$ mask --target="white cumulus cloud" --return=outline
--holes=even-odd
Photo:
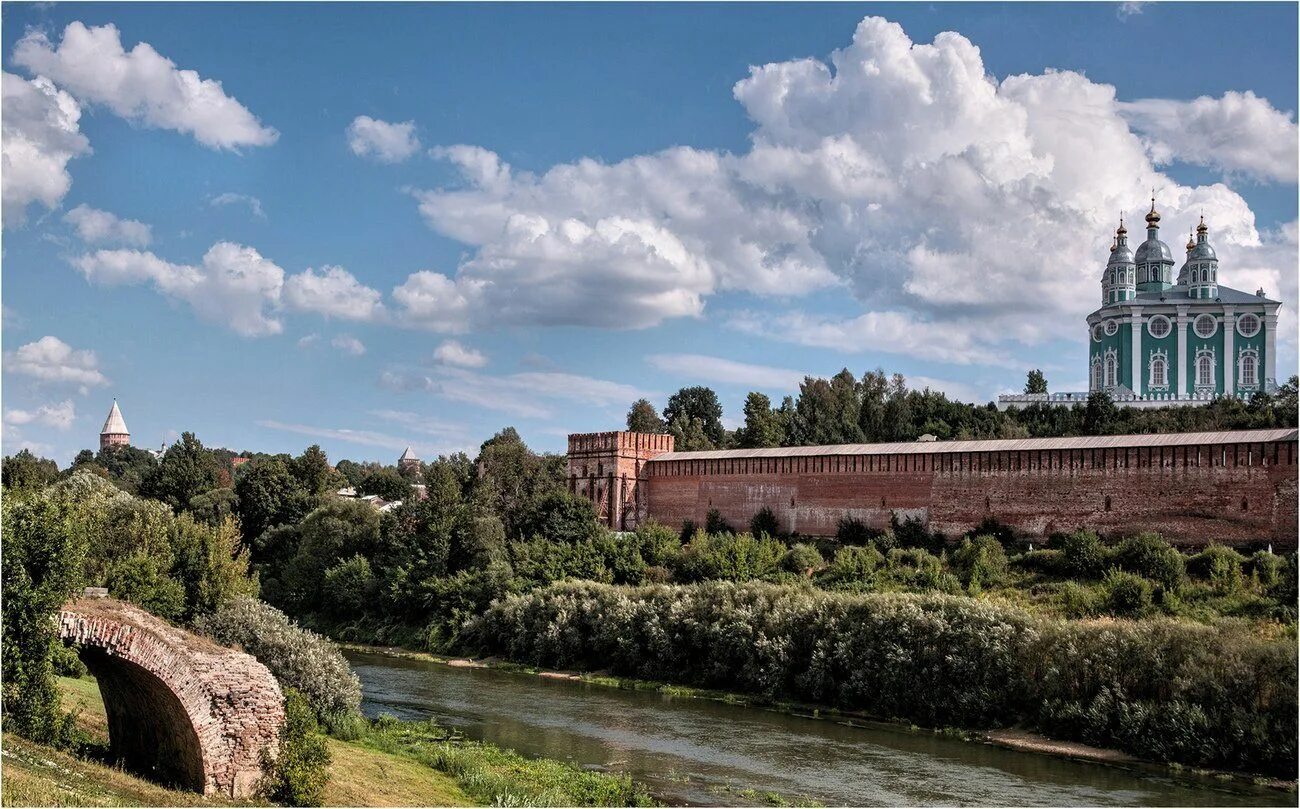
[[[1219,98],[1205,96],[1189,101],[1150,99],[1121,103],[1120,112],[1143,135],[1153,158],[1159,165],[1179,161],[1218,169],[1228,174],[1240,173],[1262,181],[1293,183],[1297,181],[1300,141],[1294,115],[1276,110],[1269,101],[1249,91],[1241,92],[1229,91]]]
[[[61,402],[41,405],[36,410],[6,409],[3,415],[3,419],[6,424],[18,426],[32,424],[36,424],[60,430],[66,430],[70,428],[76,417],[75,406],[72,400],[68,399]]]
[[[790,391],[796,389],[807,374],[797,370],[754,364],[744,363],[713,356],[694,354],[655,354],[647,357],[647,361],[655,368],[683,378],[711,381],[721,384],[729,384],[749,387],[756,390],[773,390]]]
[[[444,364],[468,368],[481,368],[487,364],[488,358],[481,352],[454,340],[446,340],[437,347],[433,354],[435,361]]]
[[[73,264],[91,282],[109,285],[150,283],[162,294],[189,304],[200,317],[208,321],[224,325],[244,336],[255,337],[281,333],[282,323],[271,312],[279,306],[285,271],[252,248],[228,242],[218,242],[210,248],[199,265],[174,264],[147,252],[132,250],[101,250],[75,258]]]
[[[74,208],[64,215],[64,220],[73,226],[82,241],[88,243],[116,243],[143,247],[148,245],[152,240],[151,226],[139,221],[121,218],[110,212],[96,209],[83,204]]]
[[[357,156],[370,158],[383,163],[397,163],[407,159],[420,150],[421,144],[415,132],[415,123],[411,121],[399,123],[391,123],[362,115],[356,117],[347,128],[347,137],[350,150]]]
[[[364,285],[342,267],[334,266],[324,266],[318,274],[312,267],[301,273],[287,277],[284,288],[284,301],[292,308],[347,320],[364,321],[374,320],[382,315],[384,310],[380,292]]]
[[[351,335],[343,334],[332,339],[331,345],[342,353],[352,356],[360,356],[366,354],[366,347],[359,339]]]
[[[84,389],[107,384],[108,380],[99,369],[98,359],[94,351],[74,349],[57,337],[47,335],[34,342],[23,345],[14,351],[4,353],[4,371],[31,377],[43,382],[72,384]]]
[[[234,205],[246,206],[253,215],[261,219],[267,219],[261,200],[255,196],[230,192],[224,192],[210,199],[210,205],[214,207],[222,207]]]
[[[89,140],[80,132],[80,107],[75,99],[42,76],[30,81],[4,71],[0,88],[3,124],[0,136],[0,161],[3,165],[2,197],[5,227],[24,224],[28,204],[37,202],[51,209],[57,206],[70,189],[72,180],[66,166],[72,159],[90,152]]]
[[[151,45],[140,41],[129,52],[124,49],[118,29],[112,24],[90,27],[76,20],[66,27],[57,46],[41,31],[31,30],[18,42],[13,54],[14,63],[50,79],[84,103],[104,105],[119,116],[145,125],[189,134],[207,147],[223,149],[274,144],[279,133],[263,125],[249,110],[225,92],[220,81],[201,78],[196,71],[177,68],[175,63],[158,53]]]

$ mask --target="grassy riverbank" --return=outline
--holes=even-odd
[[[531,758],[488,744],[467,741],[434,724],[381,719],[365,728],[359,738],[346,741],[330,738],[328,744],[332,759],[329,782],[324,793],[324,806],[462,806],[485,805],[583,806],[653,806],[647,790],[627,777],[588,771],[563,762]],[[3,739],[5,776],[0,802],[7,806],[159,806],[222,805],[234,803],[167,789],[115,768],[64,753],[6,734]],[[79,710],[77,724],[92,746],[107,744],[107,720],[95,680],[63,678],[58,680],[65,707]]]

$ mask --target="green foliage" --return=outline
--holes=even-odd
[[[214,489],[196,496],[190,500],[187,511],[196,518],[204,521],[212,525],[216,525],[238,513],[238,498],[232,487]]]
[[[158,559],[145,552],[141,551],[115,561],[109,566],[104,581],[111,595],[138,605],[149,612],[173,622],[180,621],[185,611],[185,591],[182,585],[163,571]]]
[[[1186,563],[1182,553],[1173,548],[1157,534],[1144,533],[1124,540],[1113,550],[1113,563],[1126,571],[1151,579],[1168,591],[1177,592],[1184,582]]]
[[[218,462],[193,433],[184,432],[180,440],[168,448],[157,468],[142,482],[140,493],[145,496],[160,500],[178,510],[187,508],[193,497],[220,486]]]
[[[702,433],[704,438],[711,444],[710,448],[723,443],[725,431],[721,423],[722,407],[715,392],[710,388],[701,386],[683,388],[671,396],[663,412],[663,418],[671,428],[676,424],[682,425],[690,423]],[[687,445],[677,445],[676,450],[682,451],[687,449]]]
[[[1079,531],[1063,537],[1060,542],[1061,568],[1066,575],[1077,578],[1091,579],[1100,577],[1109,565],[1109,552],[1095,533],[1090,531]]]
[[[634,533],[637,540],[639,553],[646,564],[656,566],[667,566],[673,563],[680,553],[682,545],[682,538],[670,528],[651,520],[637,526]]]
[[[1059,598],[1061,606],[1061,612],[1065,617],[1078,619],[1094,617],[1102,612],[1103,608],[1102,599],[1095,588],[1070,581],[1061,585],[1059,592]]]
[[[698,585],[624,588],[588,583],[564,583],[500,600],[466,627],[465,648],[553,669],[610,670],[620,675],[822,703],[929,726],[994,727],[1021,723],[1092,744],[1119,747],[1140,755],[1197,766],[1220,766],[1294,777],[1297,735],[1296,646],[1292,637],[1265,639],[1238,623],[1204,626],[1158,620],[1135,622],[1083,622],[1036,618],[1013,606],[959,596],[831,593],[807,587],[712,582]]]
[[[346,478],[331,467],[327,456],[319,445],[312,445],[291,462],[290,470],[308,496],[321,496],[336,491],[346,483]]]
[[[811,575],[822,568],[825,564],[824,560],[819,551],[812,545],[804,543],[797,543],[788,550],[782,560],[782,566],[785,570],[802,575]]]
[[[749,525],[749,532],[755,536],[779,537],[781,533],[778,519],[770,508],[765,506],[758,511],[751,519]]]
[[[54,674],[63,677],[78,678],[88,675],[88,669],[80,657],[75,647],[61,643],[55,643],[52,648],[52,655],[51,660]]]
[[[1243,564],[1245,560],[1243,556],[1230,548],[1218,545],[1211,545],[1201,552],[1191,557],[1187,563],[1188,574],[1209,582],[1216,592],[1223,594],[1235,593],[1240,590],[1243,584]]]
[[[391,467],[385,467],[372,472],[363,479],[357,487],[358,494],[367,495],[376,495],[386,501],[405,501],[411,498],[411,484],[399,471]]]
[[[62,712],[54,677],[55,648],[60,646],[53,617],[80,585],[86,545],[84,536],[71,528],[67,506],[47,494],[24,498],[3,498],[3,562],[0,566],[0,585],[3,589],[2,614],[0,625],[0,663],[3,669],[0,690],[6,728],[43,744],[63,745],[72,741],[74,733],[72,718]]]
[[[964,540],[961,546],[953,553],[952,563],[959,579],[972,593],[979,592],[984,587],[1000,585],[1005,582],[1007,576],[1008,562],[1002,544],[993,536],[982,535],[971,539]]]
[[[642,398],[633,403],[626,417],[627,430],[633,432],[657,434],[666,432],[666,425],[652,404],[646,399]]]
[[[1150,581],[1140,576],[1117,569],[1110,569],[1101,582],[1102,600],[1102,608],[1107,612],[1118,617],[1139,618],[1151,613],[1153,599],[1153,589]]]
[[[735,436],[737,446],[744,448],[766,448],[783,446],[787,439],[786,421],[780,412],[772,408],[770,399],[762,393],[750,392],[747,396],[743,407],[744,423]]]
[[[597,521],[594,506],[589,499],[561,490],[546,495],[538,504],[525,529],[529,535],[545,537],[554,541],[567,542],[576,542],[595,538],[601,529]]]
[[[261,460],[255,460],[241,467],[235,481],[234,490],[237,497],[238,511],[244,537],[250,544],[273,526],[298,523],[311,509],[310,497],[284,461],[278,457]]]
[[[769,538],[756,538],[749,534],[708,534],[700,531],[683,549],[676,563],[676,575],[680,581],[700,581],[718,579],[732,581],[743,581],[762,578],[776,572],[786,552],[785,546],[777,540]]]
[[[795,443],[805,445],[828,445],[863,442],[865,435],[859,424],[861,406],[857,380],[847,368],[828,380],[806,376],[800,387],[800,394],[795,403],[790,437]]]
[[[1048,386],[1047,381],[1041,369],[1035,369],[1028,372],[1024,392],[1027,394],[1044,394],[1048,393]]]
[[[338,617],[346,617],[359,615],[367,611],[374,602],[377,584],[369,560],[358,554],[324,571],[323,583],[323,604],[326,611]]]
[[[301,692],[319,717],[338,711],[354,713],[359,710],[361,695],[359,681],[336,646],[327,639],[300,627],[283,613],[271,606],[251,598],[241,598],[227,602],[214,613],[200,618],[196,625],[197,629],[222,644],[242,648],[266,666],[283,687],[294,688]]]
[[[123,490],[132,494],[139,494],[146,481],[157,471],[159,462],[151,452],[140,448],[128,445],[109,445],[96,454],[84,459],[80,454],[74,462],[74,467],[92,464],[104,470],[110,480]],[[89,455],[89,450],[83,452]]]
[[[705,531],[710,534],[717,534],[730,533],[734,530],[722,516],[719,510],[715,509],[710,509],[706,515]]]
[[[306,699],[294,689],[290,687],[284,689],[285,723],[281,729],[279,751],[273,758],[267,756],[263,763],[264,775],[258,789],[262,795],[279,804],[291,806],[322,806],[325,786],[328,782],[331,758],[316,717]]]
[[[843,545],[864,545],[882,535],[884,532],[870,528],[861,520],[853,516],[846,515],[840,518],[837,527],[836,540]]]
[[[1284,558],[1268,551],[1261,550],[1252,555],[1248,561],[1248,565],[1250,572],[1261,586],[1271,588],[1281,583],[1286,573],[1286,562]]]
[[[0,464],[0,480],[5,489],[15,491],[27,490],[32,491],[40,489],[53,482],[58,476],[58,467],[56,461],[37,457],[26,448],[14,455],[5,457]]]
[[[538,455],[530,451],[513,428],[506,428],[484,443],[475,464],[479,471],[473,482],[471,497],[473,509],[477,514],[495,517],[503,526],[506,538],[513,539],[526,538],[529,534],[528,527],[535,523],[538,505],[554,493],[566,491],[565,463],[562,456]]]
[[[873,581],[876,571],[885,565],[886,559],[871,542],[863,546],[847,546],[838,550],[829,566],[818,575],[818,584],[828,587],[863,589]]]

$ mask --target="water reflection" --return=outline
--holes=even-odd
[[[363,684],[363,709],[371,716],[387,712],[403,719],[435,718],[440,724],[528,755],[568,760],[584,766],[627,772],[649,785],[660,799],[675,804],[754,804],[736,791],[749,788],[816,800],[827,805],[1013,805],[1036,806],[1089,805],[1195,806],[1296,805],[1296,793],[1178,780],[1165,775],[1076,762],[901,730],[853,727],[840,723],[651,692],[626,691],[574,682],[351,652],[347,654]]]

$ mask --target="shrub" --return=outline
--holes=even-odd
[[[1153,588],[1148,580],[1140,576],[1117,569],[1110,569],[1102,582],[1102,603],[1105,610],[1111,614],[1121,617],[1140,618],[1151,610],[1153,598]]]
[[[819,574],[818,580],[823,586],[842,587],[853,585],[863,585],[871,583],[878,568],[885,564],[885,558],[873,544],[869,543],[864,546],[851,546],[842,548],[837,551],[830,565]]]
[[[742,581],[761,578],[776,572],[786,552],[786,548],[780,541],[770,538],[758,539],[748,534],[707,534],[700,531],[683,550],[676,564],[678,578],[684,581],[699,581],[715,579]]]
[[[1062,614],[1070,618],[1092,618],[1101,612],[1101,600],[1095,588],[1070,581],[1062,584],[1059,591],[1059,596]]]
[[[709,534],[725,534],[734,532],[732,528],[721,515],[719,509],[710,509],[706,515],[705,531]]]
[[[779,522],[773,511],[767,507],[762,507],[751,520],[749,526],[750,533],[757,537],[767,536],[775,538],[780,536],[780,529]]]
[[[323,605],[327,612],[339,617],[356,616],[367,612],[375,600],[377,584],[369,562],[365,557],[358,554],[325,571],[323,582]]]
[[[1252,555],[1248,561],[1250,571],[1260,585],[1267,588],[1273,587],[1280,583],[1286,571],[1286,563],[1284,558],[1268,551],[1261,550]]]
[[[943,543],[930,533],[921,519],[909,516],[900,521],[896,515],[891,515],[891,531],[896,539],[896,546],[904,548],[915,548],[938,549]]]
[[[1099,578],[1108,566],[1108,552],[1095,533],[1085,530],[1064,536],[1061,540],[1060,545],[1062,568],[1067,575],[1079,578]]]
[[[285,688],[284,693],[285,723],[281,730],[278,754],[273,759],[264,753],[264,773],[259,792],[274,802],[291,806],[320,806],[329,776],[330,755],[312,709],[307,700],[293,688]]]
[[[335,645],[327,639],[300,627],[283,613],[267,604],[250,598],[240,598],[228,602],[211,615],[202,617],[197,623],[198,630],[224,645],[237,645],[266,665],[282,686],[299,691],[319,717],[337,711],[358,712],[361,696],[359,680]]]
[[[637,526],[635,532],[641,557],[648,566],[667,566],[681,551],[682,539],[668,527],[651,520]]]
[[[1004,524],[992,516],[987,516],[967,535],[971,537],[989,536],[994,538],[1006,549],[1011,549],[1016,546],[1018,538],[1015,532],[1011,527]]]
[[[952,556],[952,563],[962,583],[973,592],[978,592],[982,587],[1001,584],[1006,578],[1008,563],[1003,546],[995,536],[979,536],[974,539],[966,539]]]
[[[1062,574],[1064,567],[1063,555],[1062,551],[1055,549],[1045,549],[1028,551],[1014,558],[1012,562],[1015,566],[1025,570],[1031,571],[1050,576],[1057,576]]]
[[[804,543],[797,543],[788,550],[782,560],[782,566],[785,570],[802,575],[810,575],[824,566],[824,561],[820,553],[814,546]]]
[[[1243,579],[1242,566],[1245,559],[1234,550],[1223,546],[1211,545],[1188,560],[1187,566],[1188,572],[1192,575],[1209,582],[1216,592],[1226,594],[1238,591],[1241,587]]]
[[[693,520],[688,519],[683,521],[679,536],[680,543],[684,545],[690,541],[699,530]]]
[[[843,516],[838,523],[836,537],[839,542],[844,545],[862,546],[881,536],[884,532],[867,526],[862,520],[852,516]]]
[[[52,655],[52,662],[54,673],[60,676],[78,678],[88,675],[88,669],[80,658],[76,649],[58,642],[53,648]]]
[[[1176,592],[1181,586],[1185,578],[1185,561],[1183,555],[1156,534],[1146,533],[1124,539],[1114,551],[1113,562],[1124,570],[1154,580],[1167,590]]]
[[[157,559],[144,552],[139,552],[126,558],[114,562],[107,572],[104,581],[111,596],[136,604],[151,613],[173,622],[180,620],[185,610],[185,593],[182,585],[161,571]]]

